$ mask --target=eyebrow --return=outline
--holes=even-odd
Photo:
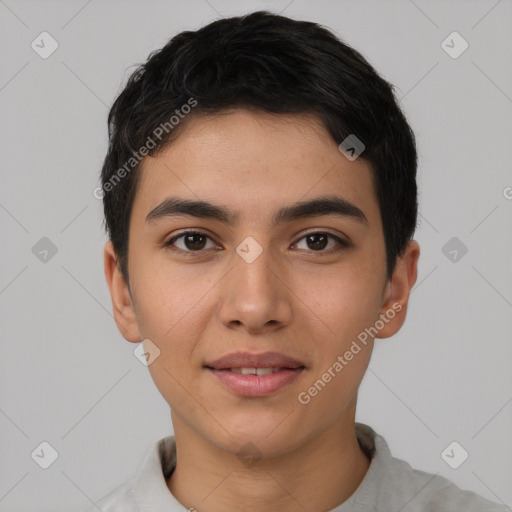
[[[353,219],[369,227],[369,222],[363,211],[353,204],[337,196],[325,196],[306,201],[300,202],[281,208],[275,212],[272,219],[274,225],[304,218],[327,215],[333,215]],[[177,197],[168,197],[148,213],[145,220],[146,223],[153,223],[161,219],[184,215],[217,220],[230,226],[235,225],[239,219],[239,214],[226,207],[217,205],[201,200],[193,200]]]

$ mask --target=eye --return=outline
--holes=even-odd
[[[297,242],[293,245],[298,246],[300,242],[304,240],[307,248],[311,249],[313,250],[309,252],[332,252],[346,248],[350,246],[350,244],[344,240],[330,233],[326,232],[316,231],[318,232],[311,232],[304,236]],[[329,250],[324,250],[329,244],[329,240],[334,241],[338,248],[333,251]],[[332,250],[332,244],[331,247]]]
[[[185,231],[178,235],[173,237],[163,245],[174,251],[182,252],[192,256],[195,253],[205,252],[206,249],[214,249],[216,246],[211,237],[204,233],[199,231]],[[317,231],[309,233],[299,239],[293,246],[309,252],[317,252],[328,253],[347,248],[351,245],[344,240],[328,232]],[[306,248],[298,246],[303,241],[305,240]],[[212,244],[208,247],[208,241]],[[328,247],[331,241],[331,247]]]
[[[204,233],[197,231],[187,231],[170,239],[165,245],[175,251],[175,249],[190,253],[196,252],[200,252],[204,249],[214,248],[215,245],[210,237]],[[210,240],[213,246],[207,247],[207,240]],[[175,243],[180,240],[179,244]]]

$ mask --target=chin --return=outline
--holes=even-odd
[[[277,415],[273,412],[259,415],[254,413],[240,414],[230,417],[230,421],[221,425],[225,428],[220,427],[214,430],[221,436],[212,441],[222,449],[231,453],[237,454],[244,447],[250,451],[250,444],[260,451],[260,456],[271,457],[276,457],[292,450],[307,438],[307,433],[302,434],[297,425],[286,421],[287,414]],[[208,434],[211,435],[212,430],[208,428]]]

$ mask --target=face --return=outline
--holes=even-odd
[[[357,390],[369,362],[377,323],[379,338],[393,335],[404,321],[408,293],[416,278],[417,244],[399,261],[393,279],[386,280],[385,244],[378,203],[369,165],[361,158],[351,161],[340,151],[319,120],[312,116],[273,116],[241,109],[189,120],[177,139],[155,158],[146,157],[141,164],[141,177],[133,206],[129,236],[129,271],[132,296],[117,268],[111,243],[105,247],[105,266],[118,327],[126,339],[133,342],[144,340],[150,353],[156,345],[160,353],[148,367],[155,384],[171,408],[175,433],[189,431],[217,447],[234,453],[249,441],[263,453],[277,455],[307,442],[331,427],[353,421]]]

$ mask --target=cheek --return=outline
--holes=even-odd
[[[221,268],[216,269],[198,264],[179,264],[162,258],[156,258],[155,263],[142,269],[138,276],[139,286],[137,297],[138,320],[147,328],[147,332],[167,346],[191,345],[201,334],[214,314],[218,299],[218,285],[221,280],[225,270]]]
[[[346,344],[350,345],[351,340],[356,338],[359,333],[374,322],[378,315],[380,308],[380,290],[376,284],[376,280],[371,277],[368,272],[360,272],[349,269],[340,269],[340,272],[332,272],[328,275],[320,276],[310,276],[300,282],[299,289],[305,291],[302,295],[304,305],[312,318],[317,317],[323,327],[321,332],[315,334],[321,334],[329,352],[341,350]]]
[[[148,367],[151,377],[160,392],[168,402],[171,397],[185,400],[180,385],[190,380],[193,370],[193,353],[196,341],[201,338],[201,333],[204,328],[202,321],[207,313],[208,301],[200,300],[204,293],[204,287],[195,289],[189,285],[182,278],[167,275],[163,272],[152,271],[140,276],[140,283],[144,282],[144,286],[138,288],[137,301],[137,320],[142,337],[152,341],[160,351],[158,356]]]
[[[142,334],[146,337],[163,344],[175,343],[181,329],[191,325],[197,325],[190,320],[198,317],[197,309],[201,307],[201,299],[205,292],[205,286],[204,279],[190,278],[168,265],[153,266],[142,269],[137,276],[136,302],[137,306],[137,320]]]
[[[296,408],[299,412],[302,425],[307,431],[316,432],[326,426],[330,425],[353,407],[357,399],[357,391],[366,371],[370,359],[373,346],[372,341],[364,344],[358,342],[354,344],[350,342],[338,350],[333,350],[316,371],[311,374],[309,378],[305,380],[304,384],[295,398]]]
[[[333,419],[353,400],[370,360],[374,341],[365,330],[373,325],[379,314],[381,303],[379,281],[375,268],[357,265],[347,266],[321,280],[321,286],[316,285],[314,294],[310,295],[310,300],[323,322],[330,329],[323,329],[323,334],[315,333],[314,343],[318,364],[307,383],[307,388],[303,389],[305,399],[310,401],[303,407],[311,407],[313,416],[321,414]]]

